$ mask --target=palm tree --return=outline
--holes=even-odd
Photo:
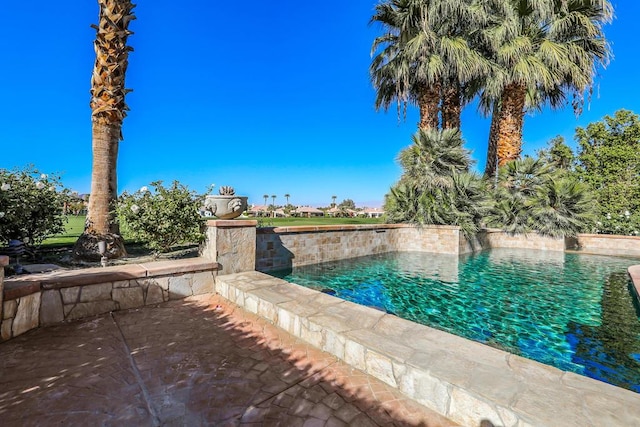
[[[594,205],[587,185],[579,181],[562,169],[554,169],[552,165],[541,159],[527,158],[510,162],[499,171],[496,193],[496,203],[487,218],[488,224],[499,227],[512,234],[521,234],[533,231],[555,237],[569,237],[585,230],[592,221]]]
[[[473,27],[486,20],[483,8],[470,7],[470,2],[462,0],[388,0],[376,6],[376,12],[370,20],[381,24],[385,33],[373,41],[372,55],[376,54],[370,66],[371,80],[377,92],[375,104],[377,110],[382,108],[386,111],[392,103],[397,103],[399,115],[401,108],[406,112],[407,103],[417,104],[420,111],[419,129],[438,129],[440,122],[438,114],[442,110],[442,128],[460,128],[461,96],[465,82],[486,71],[488,64],[478,52],[472,49],[466,38]]]
[[[470,152],[464,149],[460,131],[456,129],[447,129],[442,131],[430,130],[419,130],[412,138],[414,144],[401,151],[398,157],[400,163],[404,170],[403,177],[421,187],[452,187],[451,173],[467,172],[471,162]]]
[[[388,222],[409,222],[423,224],[458,225],[465,236],[470,237],[477,232],[484,216],[489,211],[488,194],[485,181],[475,174],[469,173],[470,153],[462,147],[463,143],[458,129],[447,129],[439,131],[428,131],[420,130],[414,137],[414,144],[401,152],[399,158],[404,171],[399,183],[395,185],[385,197],[385,214]]]
[[[565,105],[567,94],[573,94],[577,102],[573,107],[579,112],[583,93],[592,85],[597,65],[606,66],[609,56],[609,48],[601,27],[612,19],[612,8],[608,0],[575,0],[570,2],[561,0],[532,1],[528,0],[509,0],[493,2],[495,23],[486,29],[485,48],[494,65],[490,75],[483,81],[482,104],[486,111],[491,111],[492,121],[485,175],[494,176],[495,168],[520,157],[522,143],[522,132],[525,112],[541,108],[547,102],[553,109]]]
[[[263,196],[264,200],[265,208],[267,207],[267,200],[269,196],[268,194],[264,194]]]
[[[75,244],[73,251],[76,257],[87,259],[97,259],[101,258],[99,242],[106,242],[106,257],[116,258],[126,254],[123,240],[113,213],[114,204],[117,198],[117,187],[116,166],[119,141],[122,140],[122,124],[128,108],[125,102],[125,94],[130,91],[125,88],[125,76],[128,64],[128,55],[132,48],[127,45],[128,36],[133,33],[128,29],[130,23],[135,17],[132,12],[134,6],[130,0],[98,0],[99,8],[99,24],[92,26],[97,32],[94,44],[96,58],[91,83],[92,137],[93,156],[91,194],[89,199],[88,212],[84,231]]]
[[[286,204],[289,205],[289,201],[290,195],[291,194],[287,193],[283,196],[286,198]]]
[[[337,206],[336,205],[336,201],[337,197],[336,195],[332,195],[331,197],[333,202],[332,203],[333,207]]]

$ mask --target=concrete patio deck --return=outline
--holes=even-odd
[[[66,425],[190,426],[207,425],[225,426],[248,425],[317,426],[453,426],[457,424],[416,403],[380,381],[353,368],[329,354],[319,350],[222,298],[211,294],[142,308],[115,312],[75,322],[40,328],[0,344],[0,425],[6,426]]]

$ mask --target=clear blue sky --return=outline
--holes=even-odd
[[[370,45],[380,29],[368,25],[376,0],[281,1],[217,2],[209,0],[138,0],[129,44],[133,46],[126,83],[133,91],[127,98],[131,111],[125,120],[118,161],[119,191],[134,190],[157,179],[169,183],[176,179],[198,192],[204,192],[209,184],[234,186],[239,194],[248,195],[250,203],[263,204],[262,194],[277,195],[276,203],[284,203],[284,193],[289,193],[293,204],[329,205],[332,197],[353,199],[358,206],[379,206],[389,188],[402,173],[395,159],[416,128],[417,110],[410,109],[406,121],[399,124],[395,110],[378,114],[373,109],[374,93],[369,81]],[[64,185],[81,193],[89,193],[91,170],[91,128],[89,102],[90,77],[94,60],[92,23],[97,23],[97,1],[85,0],[58,7],[42,0],[24,0],[4,3],[0,21],[2,109],[0,116],[0,168],[13,168],[33,164],[43,172],[62,174]],[[617,19],[605,29],[615,56],[608,68],[600,73],[592,100],[578,120],[570,108],[526,117],[524,153],[533,153],[558,134],[572,142],[575,126],[583,126],[623,107],[640,113],[638,26],[640,3],[634,0],[613,0]],[[463,134],[480,170],[484,169],[488,124],[470,105],[463,113]]]

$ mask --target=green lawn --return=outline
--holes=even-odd
[[[43,242],[43,247],[51,247],[60,246],[73,245],[77,239],[82,233],[84,229],[85,219],[85,215],[79,216],[69,215],[67,218],[66,228],[64,233],[47,239]]]
[[[383,223],[382,219],[372,218],[335,218],[329,217],[307,218],[301,218],[290,217],[286,218],[249,218],[256,219],[259,227],[269,227],[321,225],[360,224],[376,224]],[[69,215],[64,233],[45,240],[42,247],[49,247],[72,246],[83,231],[85,220],[85,216],[73,216]]]

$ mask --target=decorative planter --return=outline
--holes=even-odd
[[[232,195],[207,195],[204,204],[205,212],[209,212],[216,217],[220,219],[234,219],[241,215],[247,208],[247,201],[248,197]]]

